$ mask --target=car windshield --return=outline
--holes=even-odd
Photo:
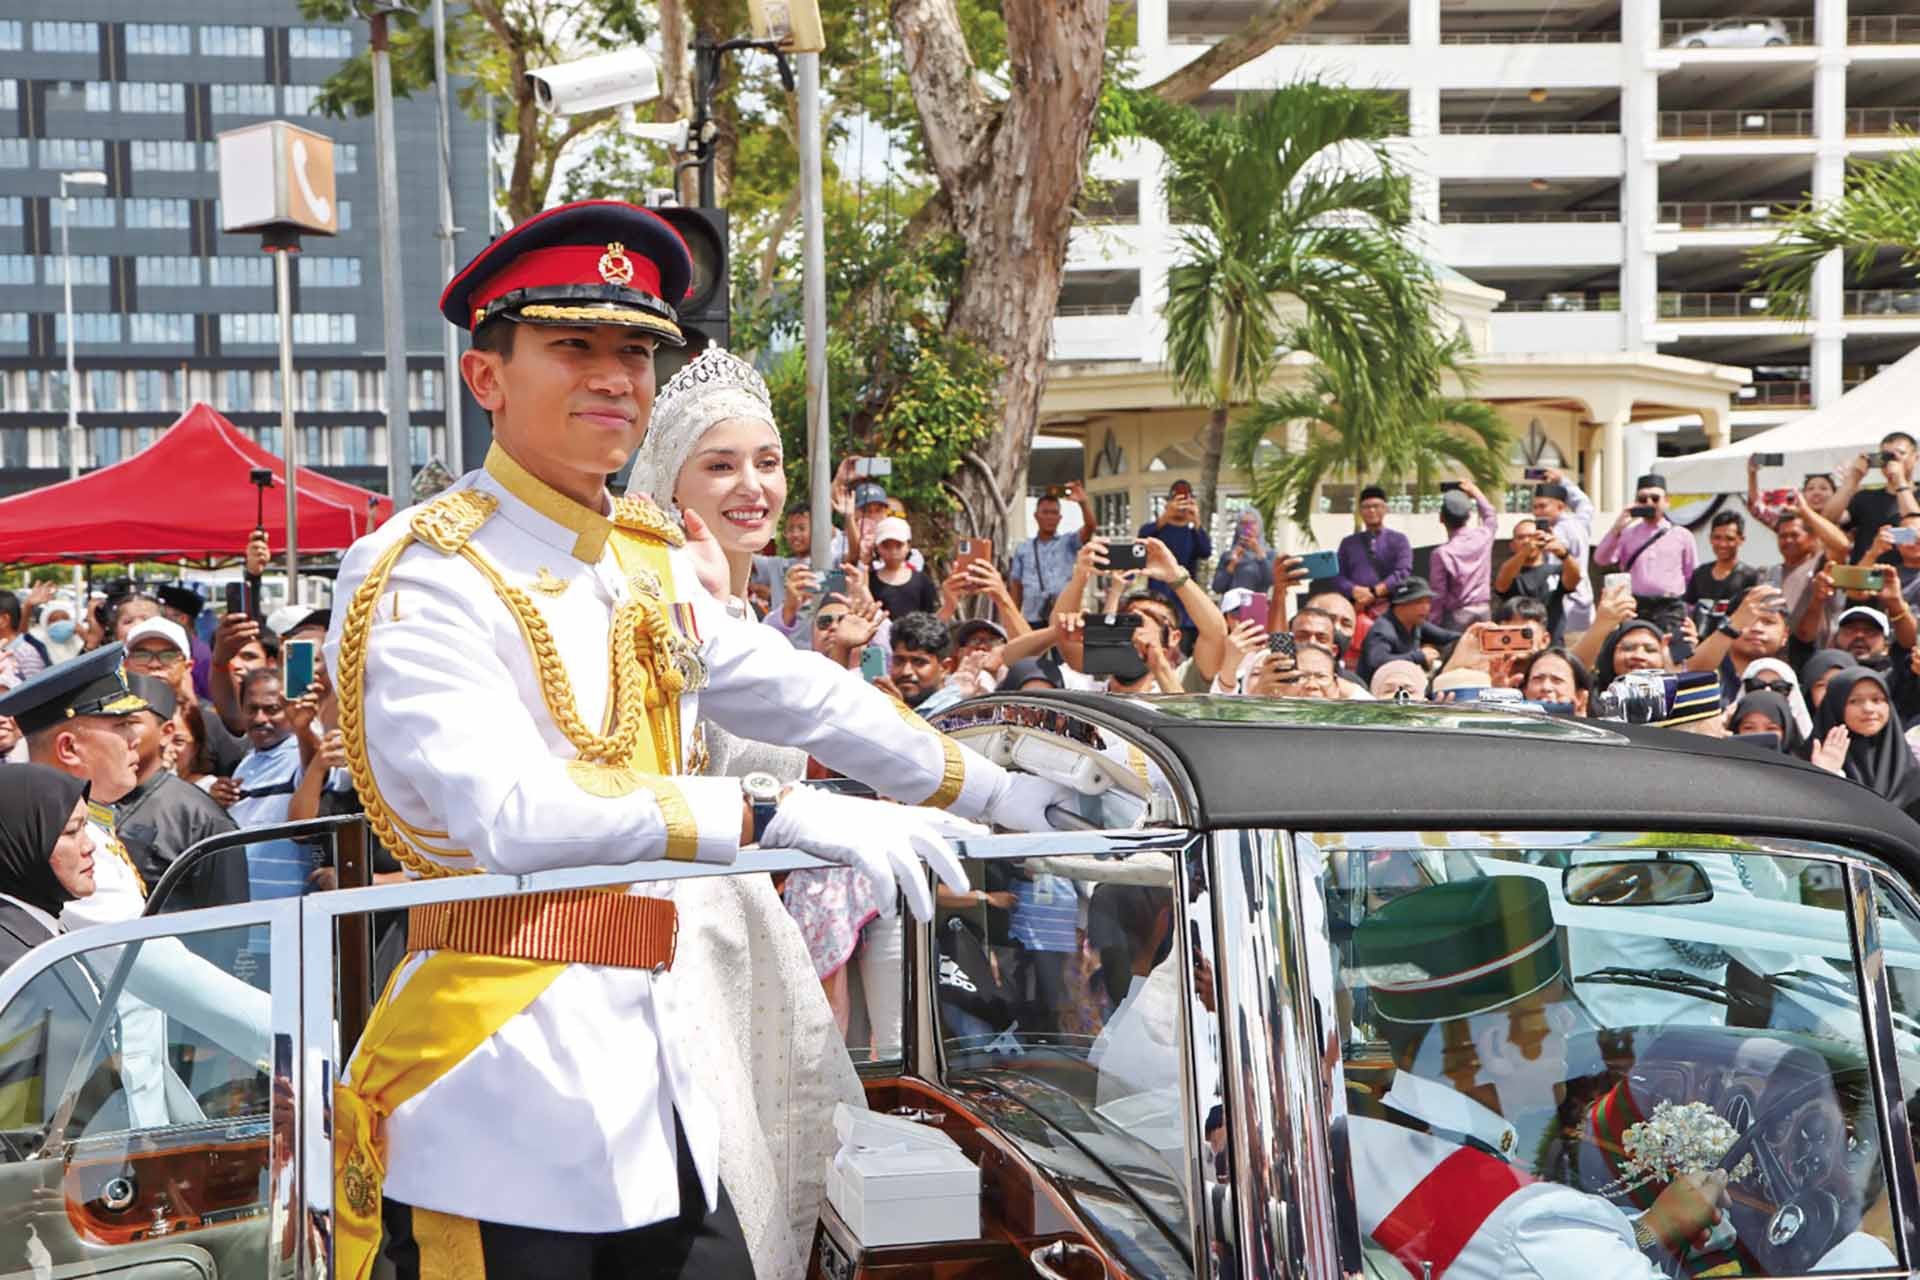
[[[979,905],[943,910],[937,920],[937,1015],[949,1086],[981,1107],[999,1131],[1048,1172],[1135,1276],[1191,1275],[1190,1173],[1199,1132],[1218,1096],[1217,1051],[1211,1031],[1210,933],[1205,891],[1191,886],[1174,853],[1144,852],[1121,857],[1089,855],[986,860],[969,864],[970,881],[985,897]],[[1183,935],[1199,959],[1185,979],[1178,944]]]
[[[1437,1275],[1467,1252],[1527,1261],[1543,1274],[1572,1275],[1619,1256],[1633,1275],[1637,1253],[1667,1272],[1772,1276],[1895,1268],[1897,1255],[1859,986],[1837,863],[1710,847],[1711,839],[1655,836],[1602,849],[1574,835],[1328,835],[1300,841],[1301,870],[1325,902],[1343,1036],[1352,1202],[1372,1275]],[[1905,932],[1886,941],[1902,964],[1920,963]]]

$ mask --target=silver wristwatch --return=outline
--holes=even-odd
[[[757,771],[745,775],[741,781],[742,791],[751,806],[753,843],[758,844],[775,813],[784,785],[779,778],[769,772]]]

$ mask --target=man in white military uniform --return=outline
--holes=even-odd
[[[1019,828],[1042,826],[1058,787],[1006,772],[957,746],[851,674],[728,612],[702,583],[723,561],[697,517],[688,516],[691,544],[645,499],[610,500],[602,485],[643,439],[654,396],[653,346],[681,340],[670,300],[686,296],[692,262],[680,237],[652,213],[617,201],[593,201],[544,212],[490,245],[447,286],[442,313],[475,335],[461,366],[468,387],[491,416],[495,442],[483,468],[356,544],[344,560],[329,647],[351,773],[377,835],[417,875],[514,872],[664,858],[726,863],[756,838],[862,868],[890,897],[897,883],[922,918],[932,910],[925,861],[957,890],[966,886],[945,836],[981,828],[933,810],[857,800],[771,779],[686,776],[697,713],[740,736],[797,746],[893,798]],[[716,1173],[716,1125],[696,1082],[700,1049],[664,1035],[674,923],[670,892],[543,894],[412,912],[408,958],[379,1006],[336,1095],[337,1274],[365,1276],[382,1223],[399,1275],[751,1276],[752,1267]]]
[[[1566,1074],[1566,1037],[1576,1009],[1563,972],[1548,890],[1529,876],[1497,876],[1452,881],[1409,893],[1372,912],[1353,933],[1353,967],[1367,987],[1376,1024],[1386,1036],[1397,1068],[1390,1088],[1378,1099],[1353,1097],[1349,1147],[1361,1233],[1413,1277],[1456,1280],[1566,1280],[1655,1280],[1692,1245],[1724,1248],[1731,1228],[1721,1226],[1726,1173],[1685,1174],[1664,1188],[1646,1212],[1633,1218],[1603,1197],[1538,1179],[1515,1163],[1516,1132],[1497,1108],[1502,1097],[1552,1089]],[[1881,1240],[1856,1231],[1833,1246],[1820,1268],[1893,1265],[1893,1256]]]

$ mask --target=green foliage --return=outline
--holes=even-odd
[[[1848,169],[1842,197],[1822,205],[1804,204],[1787,218],[1774,239],[1750,253],[1748,263],[1756,273],[1756,287],[1767,290],[1771,313],[1795,319],[1807,316],[1814,272],[1831,251],[1842,251],[1854,271],[1861,274],[1872,268],[1883,249],[1897,249],[1903,267],[1920,274],[1920,147],[1900,150],[1883,160],[1863,162]]]
[[[1430,326],[1421,331],[1423,347],[1408,359],[1349,360],[1322,330],[1308,330],[1303,339],[1318,361],[1308,369],[1305,386],[1262,398],[1232,427],[1228,460],[1249,475],[1251,501],[1267,523],[1282,509],[1311,541],[1314,494],[1326,480],[1351,480],[1356,486],[1371,482],[1392,488],[1414,482],[1421,491],[1431,491],[1440,479],[1465,469],[1483,489],[1493,491],[1503,484],[1511,434],[1493,409],[1483,401],[1449,393],[1443,380],[1449,375],[1470,393],[1469,347],[1460,335],[1443,336]],[[1309,436],[1299,451],[1262,449],[1264,441],[1296,424],[1305,424]]]

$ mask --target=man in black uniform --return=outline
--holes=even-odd
[[[200,841],[238,829],[225,810],[204,792],[181,778],[164,763],[167,728],[177,706],[171,685],[154,676],[129,675],[128,687],[147,702],[148,708],[129,717],[137,763],[137,785],[115,804],[116,829],[149,887],[154,886],[180,855]],[[168,911],[249,901],[244,849],[236,847],[229,856],[215,856],[168,897]]]

